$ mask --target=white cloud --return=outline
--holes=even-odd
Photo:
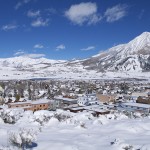
[[[33,17],[37,17],[40,16],[40,11],[39,10],[35,11],[28,10],[30,11],[27,12],[27,16],[33,18]]]
[[[15,50],[14,56],[19,56],[33,58],[38,58],[45,57],[45,54],[33,53],[27,53],[29,52],[22,50],[24,49],[20,49],[16,51]]]
[[[36,44],[35,46],[34,44],[34,48],[40,49],[44,48],[44,46],[40,44]]]
[[[13,30],[17,28],[18,26],[14,24],[10,24],[2,26],[1,30],[2,29],[4,31]]]
[[[23,0],[19,2],[15,5],[14,9],[15,7],[16,11],[18,9],[22,6],[30,2],[32,0]]]
[[[27,55],[22,55],[24,56],[32,58],[38,58],[45,57],[45,54],[25,54]]]
[[[48,15],[55,14],[57,13],[56,9],[52,8],[47,8],[49,9],[45,9],[45,13],[46,11]]]
[[[102,18],[97,12],[97,7],[96,3],[88,2],[86,3],[82,3],[73,5],[66,11],[65,12],[65,16],[75,24],[82,25],[85,23],[89,24],[89,25],[91,24],[95,24],[101,20]]]
[[[127,15],[127,5],[122,5],[120,4],[115,6],[111,8],[109,8],[107,9],[104,15],[105,18],[106,16],[106,21],[108,22],[112,22],[117,21]]]
[[[18,10],[20,6],[21,7],[23,5],[22,2],[18,2],[15,6],[14,8],[17,10],[17,8]]]
[[[61,50],[66,49],[65,45],[61,44],[60,46],[59,44],[56,48],[56,52],[57,51]]]
[[[143,15],[144,15],[145,11],[146,10],[142,9],[138,17],[140,19],[142,19]]]
[[[15,56],[19,56],[33,58],[38,58],[45,57],[45,54],[39,54],[33,53],[35,54],[29,54],[27,53],[22,50],[18,50],[14,55]]]
[[[31,25],[31,26],[35,27],[39,27],[44,26],[42,27],[47,26],[48,26],[49,22],[49,19],[45,19],[45,20],[41,18],[38,18],[32,22]]]
[[[30,2],[32,0],[23,0],[23,1],[25,4]]]
[[[18,56],[26,54],[25,53],[25,51],[21,49],[17,51],[14,55],[14,56]]]
[[[95,46],[89,46],[89,47],[81,49],[83,51],[87,51],[96,49],[95,48]]]

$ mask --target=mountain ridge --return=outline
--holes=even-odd
[[[82,64],[85,66],[89,66],[88,69],[92,69],[90,68],[96,69],[100,71],[135,71],[150,71],[150,33],[148,32],[143,32],[143,33],[135,38],[129,42],[125,44],[121,44],[113,47],[102,53],[101,53],[94,57],[92,57],[87,60]]]
[[[142,75],[142,78],[149,77],[150,75],[150,32],[144,32],[129,42],[125,44],[121,44],[113,47],[96,55],[86,59],[80,60],[70,60],[72,61],[64,60],[55,60],[44,58],[31,58],[27,56],[21,56],[9,58],[0,58],[0,79],[20,79],[43,78],[84,78],[82,79],[89,78],[89,79],[96,78],[104,78],[105,76],[116,77],[129,76]],[[145,74],[140,74],[145,72],[149,72]]]

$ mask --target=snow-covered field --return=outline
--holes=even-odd
[[[17,70],[13,68],[9,67],[2,67],[0,70],[0,80],[11,80],[32,79],[36,78],[40,79],[40,78],[58,79],[77,79],[75,80],[82,79],[112,79],[129,78],[148,79],[149,79],[150,75],[150,72],[128,72],[124,71],[120,72],[107,72],[103,73],[92,70],[87,70],[85,69],[81,66],[80,65],[75,68],[74,66],[73,68],[60,65],[61,66],[52,66],[48,68],[44,69],[38,68],[40,69],[35,70],[35,68],[29,69],[31,70],[26,69],[22,70]]]
[[[129,78],[149,79],[150,75],[150,72],[143,72],[140,70],[137,71],[133,70],[128,71],[124,70],[119,71],[115,72],[108,72],[110,71],[103,72],[99,72],[95,70],[87,70],[85,66],[82,65],[82,61],[77,60],[73,61],[53,60],[42,58],[35,59],[23,56],[19,56],[19,57],[0,59],[0,80],[11,80],[40,78],[64,79],[92,79],[108,79]]]
[[[100,115],[99,117],[95,117],[89,112],[72,113],[67,111],[57,110],[56,112],[44,111],[38,111],[33,114],[32,112],[28,111],[24,113],[20,111],[12,110],[7,109],[7,112],[1,111],[1,116],[6,117],[8,121],[12,121],[11,116],[15,115],[15,124],[7,124],[3,122],[3,119],[0,119],[0,149],[17,149],[17,147],[11,145],[10,141],[10,137],[11,133],[16,132],[16,142],[20,142],[19,132],[23,131],[30,131],[31,135],[27,134],[30,132],[23,132],[28,139],[37,137],[32,146],[32,150],[95,150],[150,150],[150,117],[142,117],[138,114],[135,114],[133,118],[130,118],[124,114],[115,113],[106,115]]]

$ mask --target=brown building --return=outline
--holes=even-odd
[[[96,94],[97,99],[101,102],[105,103],[106,102],[114,102],[116,98],[116,95],[108,95],[100,94]]]
[[[148,96],[149,97],[144,97],[140,96],[138,97],[136,102],[139,103],[146,104],[150,104],[150,97]]]
[[[29,110],[33,111],[42,110],[47,110],[48,109],[50,104],[49,101],[45,100],[37,100],[39,101],[29,102],[24,102],[10,103],[8,105],[9,108],[22,108],[26,111]]]

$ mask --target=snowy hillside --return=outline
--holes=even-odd
[[[83,67],[80,61],[75,61],[57,60],[52,60],[44,58],[31,58],[27,56],[21,56],[17,57],[3,59],[0,59],[0,79],[23,79],[42,78],[69,78],[81,76],[81,72],[84,76],[87,72]],[[89,72],[92,73],[92,72],[93,71]]]
[[[105,52],[99,54],[85,61],[83,64],[84,65],[91,69],[91,68],[96,69],[100,71],[128,71],[132,72],[134,71],[138,72],[145,71],[150,71],[150,33],[148,32],[144,32],[139,36],[134,39],[128,43],[126,44],[122,44],[111,48]]]
[[[42,65],[42,64],[49,65],[56,63],[62,63],[66,61],[62,60],[58,61],[56,60],[52,60],[44,58],[39,58],[37,59],[31,58],[27,56],[18,56],[20,57],[16,57],[4,59],[0,59],[0,65],[3,67],[11,67],[15,68],[22,69],[30,67],[34,67],[35,65],[39,65],[39,69]]]
[[[150,130],[149,126],[150,126],[149,116],[147,117],[143,117],[139,114],[134,114],[132,118],[122,113],[114,113],[105,115],[101,115],[97,117],[95,117],[89,112],[72,113],[66,111],[58,110],[55,112],[43,110],[34,113],[30,111],[22,112],[16,109],[8,109],[0,112],[1,116],[0,121],[0,139],[0,149],[5,150],[18,150],[18,146],[24,141],[34,141],[30,149],[37,150],[46,150],[50,147],[51,150],[101,150],[99,149],[106,150],[150,150],[150,144],[149,140]],[[11,120],[11,118],[15,119],[15,124],[4,123],[3,118],[6,118]],[[13,146],[12,140],[15,144]]]

